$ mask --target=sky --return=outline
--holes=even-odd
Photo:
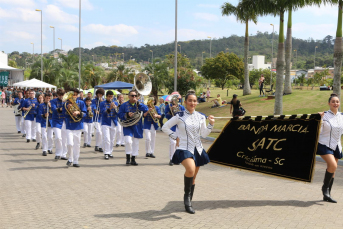
[[[122,46],[132,45],[138,47],[148,44],[157,45],[174,42],[175,38],[175,0],[82,0],[81,15],[81,47],[90,48],[113,45]],[[49,26],[55,26],[55,48],[61,48],[61,37],[63,50],[69,50],[79,46],[79,0],[0,0],[0,50],[9,53],[15,51],[32,53],[34,42],[34,53],[41,53],[41,13],[34,10],[41,9],[43,21],[43,53],[53,51],[53,29]],[[217,39],[233,35],[244,36],[245,25],[237,22],[234,16],[222,16],[220,7],[225,1],[236,5],[239,0],[178,0],[178,41],[184,41],[198,39],[208,39],[209,36]],[[320,7],[306,7],[293,13],[293,37],[304,39],[312,38],[321,40],[327,35],[335,36],[337,21],[338,9],[337,5],[331,6],[322,6]],[[274,30],[270,23],[274,24],[277,34],[279,29],[279,18],[271,16],[259,17],[257,24],[249,23],[249,34],[255,35],[257,31],[270,33]]]

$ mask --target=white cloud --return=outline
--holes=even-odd
[[[58,28],[62,28],[60,29],[71,32],[78,32],[79,30],[76,26],[65,24],[67,25],[59,25]]]
[[[93,43],[84,45],[84,47],[90,49],[101,46],[108,46],[108,45],[102,42],[95,42]]]
[[[218,8],[219,10],[220,6],[221,5],[211,4],[198,4],[197,7],[206,8]]]
[[[41,18],[41,12],[38,12],[34,10],[31,10],[23,8],[19,8],[14,11],[12,11],[12,18],[16,18],[16,15],[20,15],[18,16],[25,22],[40,22]],[[18,11],[20,12],[15,12]]]
[[[328,4],[328,5],[321,4],[320,7],[316,6],[309,6],[299,10],[302,14],[320,16],[324,16],[337,17],[338,13],[338,8],[337,4],[332,5]]]
[[[43,12],[43,16],[46,15],[48,16],[50,21],[65,23],[69,24],[70,23],[77,23],[78,21],[78,16],[76,15],[69,14],[63,11],[58,7],[54,5],[47,5],[46,9]]]
[[[23,7],[33,7],[35,4],[33,0],[0,0],[0,2],[1,4],[16,5]]]
[[[64,7],[72,8],[75,9],[79,9],[79,1],[73,0],[56,0],[57,3]],[[87,0],[82,0],[81,5],[81,9],[92,10],[94,8],[92,4]]]
[[[218,21],[219,19],[220,18],[216,15],[208,13],[196,13],[192,14],[194,15],[196,19],[201,19],[209,21]]]
[[[101,35],[107,35],[116,36],[121,35],[128,36],[138,34],[138,32],[133,26],[129,26],[124,24],[120,24],[111,26],[108,26],[100,24],[90,24],[83,27],[83,28],[86,32],[95,33]]]
[[[0,9],[0,18],[4,18],[11,17],[11,15],[8,11],[1,8]]]
[[[21,31],[6,31],[6,33],[12,41],[13,40],[17,40],[15,39],[24,40],[22,39],[26,40],[30,40],[35,39],[35,36],[34,35],[27,32]]]
[[[323,39],[323,37],[329,34],[334,35],[336,30],[336,25],[334,24],[314,24],[314,25],[303,23],[297,23],[292,25],[292,33],[293,37],[301,37],[304,39],[311,37],[315,39]]]

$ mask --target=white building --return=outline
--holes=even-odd
[[[8,77],[8,86],[14,85],[13,84],[24,80],[24,70],[22,69],[18,69],[8,66],[8,56],[6,53],[0,52],[0,71],[2,74],[0,75],[7,75]]]
[[[248,64],[249,71],[253,70],[254,69],[269,69],[271,68],[271,64],[269,63],[265,64],[265,56],[260,55],[256,55],[252,57],[254,58],[253,59],[252,64]]]

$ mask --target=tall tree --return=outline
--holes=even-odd
[[[343,0],[339,0],[338,3],[338,21],[337,26],[336,37],[334,47],[334,73],[333,88],[333,92],[337,94],[339,99],[341,96],[341,74],[342,60],[343,50],[342,29],[342,14]]]
[[[153,60],[153,63],[146,66],[144,70],[147,71],[148,75],[149,75],[152,82],[152,90],[151,92],[155,98],[156,102],[158,97],[158,93],[162,93],[162,89],[165,85],[166,80],[168,80],[168,64],[158,58]]]
[[[245,32],[244,53],[244,84],[243,95],[250,95],[251,93],[251,89],[249,79],[248,59],[249,47],[249,32],[248,30],[249,26],[249,21],[253,21],[256,25],[257,21],[257,16],[254,11],[249,11],[249,8],[244,8],[241,3],[240,1],[236,7],[234,6],[230,3],[226,2],[221,7],[222,11],[222,15],[234,15],[238,21],[242,22],[240,23],[245,23],[246,29],[245,27]]]
[[[274,114],[279,115],[283,113],[283,77],[285,69],[285,55],[284,40],[285,42],[284,33],[284,17],[285,11],[289,10],[295,10],[305,5],[309,5],[314,3],[317,1],[313,0],[259,0],[260,1],[252,0],[243,0],[241,4],[243,8],[247,8],[247,11],[255,12],[259,15],[267,15],[271,14],[275,16],[279,15],[280,19],[279,32],[279,40],[276,66],[277,74],[276,78],[275,97]]]
[[[288,18],[287,31],[285,55],[285,61],[286,65],[285,70],[285,78],[284,89],[284,93],[289,94],[293,93],[292,92],[291,81],[291,66],[292,46],[292,8],[290,7],[288,11]]]

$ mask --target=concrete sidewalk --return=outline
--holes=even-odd
[[[34,150],[35,143],[27,143],[15,129],[13,111],[9,108],[0,108],[0,114],[2,118],[0,130],[0,205],[1,209],[0,220],[0,228],[199,228],[343,228],[343,222],[341,215],[343,208],[343,167],[338,168],[332,193],[338,204],[327,203],[322,201],[321,187],[326,165],[320,162],[316,162],[316,170],[313,183],[309,184],[271,177],[249,172],[241,171],[210,163],[200,169],[197,179],[193,203],[196,213],[192,215],[185,213],[183,205],[183,176],[184,170],[182,166],[169,166],[168,151],[169,141],[167,136],[161,132],[157,133],[155,159],[145,159],[145,140],[140,140],[140,155],[137,160],[139,166],[126,166],[124,147],[114,148],[114,159],[104,160],[102,154],[93,152],[93,148],[81,148],[80,168],[69,167],[65,165],[66,161],[54,161],[54,155],[41,156],[41,150]],[[204,145],[207,149],[212,142],[204,140]],[[94,138],[91,145],[94,146]]]

